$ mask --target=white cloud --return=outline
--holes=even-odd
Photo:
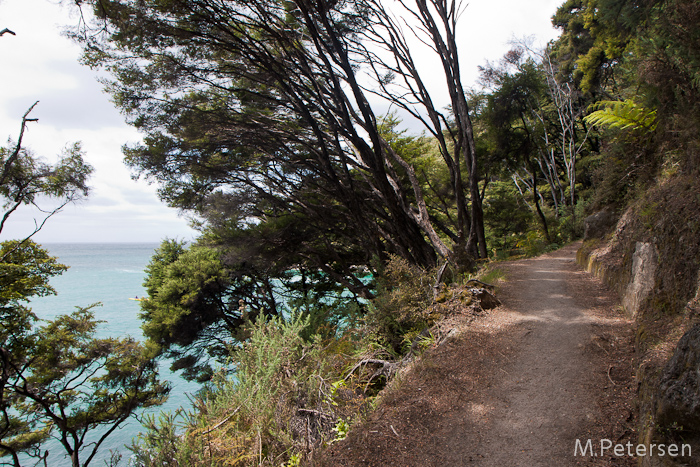
[[[46,0],[4,0],[0,5],[0,28],[10,28],[17,36],[7,35],[0,38],[0,59],[3,64],[3,72],[0,76],[0,139],[17,138],[22,115],[36,100],[40,101],[31,116],[40,120],[30,124],[23,142],[39,155],[53,162],[65,146],[80,140],[87,160],[96,169],[90,181],[92,193],[89,199],[74,206],[69,206],[52,218],[35,238],[43,242],[79,242],[158,241],[165,237],[192,238],[196,234],[174,209],[170,209],[158,200],[155,186],[132,180],[128,169],[123,163],[122,144],[139,141],[139,134],[128,126],[103,92],[92,71],[79,64],[80,47],[61,35],[61,30],[78,19],[69,17],[67,9]],[[14,214],[2,234],[2,238],[22,237],[33,230],[36,221],[43,218],[39,212],[23,209]]]

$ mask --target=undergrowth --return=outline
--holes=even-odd
[[[406,336],[420,333],[434,321],[429,314],[429,306],[433,299],[433,274],[429,274],[416,266],[409,264],[407,260],[397,257],[393,257],[386,266],[378,282],[379,286],[377,297],[370,305],[365,321],[367,328],[371,330],[375,342],[395,355],[401,354],[406,340]]]
[[[308,313],[298,313],[289,318],[259,319],[248,324],[247,341],[231,353],[229,364],[219,370],[211,382],[193,398],[193,410],[186,414],[147,416],[143,422],[146,429],[130,447],[133,453],[130,466],[282,466],[307,465],[319,449],[343,438],[358,415],[369,409],[375,397],[393,375],[405,353],[431,345],[433,336],[423,332],[438,318],[427,312],[432,301],[432,274],[411,266],[403,260],[394,257],[387,265],[380,279],[380,294],[369,304],[365,319],[334,333],[314,328]]]
[[[150,419],[146,425],[148,429],[131,448],[134,453],[133,465],[152,466],[172,465],[211,466],[277,466],[303,458],[310,449],[330,440],[333,428],[337,426],[340,414],[337,408],[346,395],[333,380],[339,376],[334,369],[334,355],[328,355],[325,347],[318,336],[306,341],[301,337],[309,322],[308,317],[298,316],[288,320],[261,318],[249,325],[250,337],[241,348],[231,353],[231,368],[220,370],[211,383],[198,393],[193,402],[194,408],[179,428],[182,433],[176,436],[175,418],[171,416]]]

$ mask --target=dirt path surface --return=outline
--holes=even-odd
[[[630,322],[623,318],[615,297],[596,280],[576,266],[574,261],[577,243],[552,253],[535,258],[505,263],[501,267],[507,275],[497,293],[504,305],[468,323],[464,323],[439,346],[431,350],[394,384],[383,397],[378,409],[364,422],[353,429],[345,441],[335,444],[325,455],[321,464],[329,466],[514,466],[635,465],[635,459],[627,456],[574,456],[577,438],[584,444],[590,438],[598,455],[601,438],[616,443],[636,442],[632,402],[635,388],[632,365],[633,334]]]

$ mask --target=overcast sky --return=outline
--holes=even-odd
[[[22,115],[36,101],[40,101],[31,116],[40,120],[31,124],[24,138],[24,144],[51,162],[67,144],[81,140],[87,161],[96,169],[90,183],[92,191],[89,199],[54,216],[34,238],[40,242],[157,242],[164,238],[192,239],[196,235],[185,219],[159,201],[155,193],[156,188],[143,180],[134,181],[122,161],[121,145],[139,141],[140,135],[126,124],[96,80],[94,72],[78,63],[80,48],[62,35],[62,30],[78,21],[69,15],[70,8],[59,6],[57,0],[0,0],[0,29],[10,28],[17,36],[6,34],[0,37],[0,137],[4,146],[8,138],[17,139]],[[475,86],[477,67],[487,60],[496,61],[509,49],[508,40],[535,35],[536,43],[543,44],[557,35],[549,20],[563,0],[472,0],[460,21],[460,56],[465,87]],[[35,217],[31,211],[17,212],[0,235],[0,239],[15,238],[31,233]]]

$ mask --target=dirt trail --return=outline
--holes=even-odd
[[[507,278],[497,292],[504,305],[462,327],[460,333],[429,353],[384,397],[378,409],[343,442],[336,445],[326,454],[323,466],[554,466],[577,465],[635,465],[634,459],[627,457],[574,456],[575,440],[592,439],[595,447],[603,437],[617,443],[625,443],[634,437],[631,401],[634,392],[631,323],[622,318],[615,298],[599,282],[580,270],[573,261],[578,244],[573,244],[555,252],[535,258],[506,263],[502,266]]]

